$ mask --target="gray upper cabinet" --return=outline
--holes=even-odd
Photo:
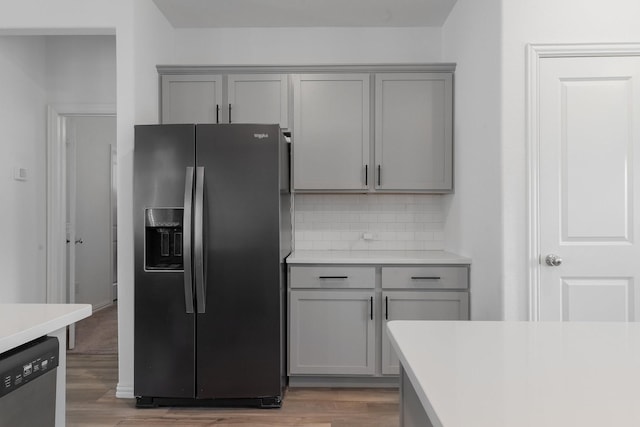
[[[292,131],[292,171],[294,191],[313,193],[339,192],[364,193],[448,193],[453,191],[453,80],[454,64],[409,64],[405,65],[299,66],[158,66],[161,82],[161,123],[279,123],[281,127]]]
[[[375,75],[375,175],[374,184],[376,190],[431,192],[446,192],[452,190],[452,73],[383,73]]]
[[[294,189],[299,190],[331,190],[363,190],[367,188],[366,170],[368,166],[370,141],[369,116],[370,82],[369,74],[302,74],[293,76],[294,110],[294,134],[293,143]]]
[[[289,128],[288,87],[288,75],[284,74],[229,74],[228,79],[228,102],[226,107],[227,123],[244,123],[279,124],[283,128]]]
[[[219,109],[222,104],[222,75],[161,75],[161,82],[162,87],[161,96],[161,119],[163,124],[184,123],[217,123],[219,119]]]
[[[162,123],[244,123],[279,124],[283,128],[289,128],[289,82],[287,74],[262,73],[250,74],[212,74],[206,73],[190,74],[180,73],[178,74],[162,74],[161,109]]]

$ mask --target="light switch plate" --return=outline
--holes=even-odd
[[[16,167],[15,169],[14,167],[14,180],[21,181],[26,181],[27,179],[27,169],[25,168]]]

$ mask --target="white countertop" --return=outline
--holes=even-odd
[[[461,322],[391,321],[387,324],[391,341],[420,400],[435,427],[595,427],[610,426],[623,427],[640,426],[640,323],[524,322]]]
[[[289,264],[437,264],[441,265],[472,264],[470,259],[453,253],[442,251],[327,251],[295,250],[285,261]]]
[[[4,352],[52,332],[91,315],[92,311],[91,305],[87,304],[0,304],[0,353]]]

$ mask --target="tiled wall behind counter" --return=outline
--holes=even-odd
[[[380,194],[362,195],[330,195],[296,194],[294,199],[295,229],[295,249],[300,250],[440,250],[444,248],[444,223],[442,203],[442,195],[384,195]],[[372,240],[365,240],[363,233],[371,233]]]

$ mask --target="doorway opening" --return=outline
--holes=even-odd
[[[46,110],[46,150],[40,150],[45,175],[43,192],[46,196],[46,213],[41,213],[46,229],[44,267],[46,303],[88,303],[92,305],[95,319],[102,308],[113,304],[115,269],[112,265],[116,258],[112,249],[115,231],[110,222],[115,223],[115,174],[117,69],[116,64],[116,34],[80,34],[71,29],[60,34],[20,35],[15,38],[30,40],[28,56],[33,58],[43,76],[37,83],[42,94],[40,108]],[[95,205],[102,207],[98,214],[90,212],[92,222],[101,230],[102,236],[100,263],[89,262],[89,266],[84,266],[91,277],[91,282],[106,281],[93,279],[107,275],[108,290],[100,292],[108,297],[87,296],[82,283],[73,280],[69,264],[75,261],[70,255],[77,257],[76,268],[83,268],[83,257],[94,255],[95,235],[77,231],[75,222],[69,220],[69,210],[72,203],[86,210]],[[94,167],[95,160],[91,160],[81,131],[86,135],[101,134],[92,130],[93,125],[86,124],[104,119],[111,121],[107,148],[100,148],[101,161]],[[86,184],[94,184],[96,180],[106,184],[100,200],[86,201]],[[76,169],[69,169],[77,157],[77,166],[95,172],[87,177],[80,177],[75,181]],[[76,200],[70,198],[76,190],[80,191]],[[75,329],[71,328],[69,338],[74,338]]]
[[[50,295],[58,295],[60,300],[71,303],[87,303],[92,305],[95,314],[78,326],[82,329],[80,348],[76,348],[76,329],[73,325],[69,331],[69,348],[79,352],[110,352],[106,347],[117,347],[117,276],[116,253],[117,232],[116,177],[116,123],[115,106],[95,105],[49,106],[49,118],[50,134],[48,152],[49,156],[50,176],[48,212],[50,225],[49,253],[53,255],[49,260],[49,266],[54,272],[49,283]],[[55,248],[65,248],[56,252]],[[52,259],[56,254],[59,260]]]

